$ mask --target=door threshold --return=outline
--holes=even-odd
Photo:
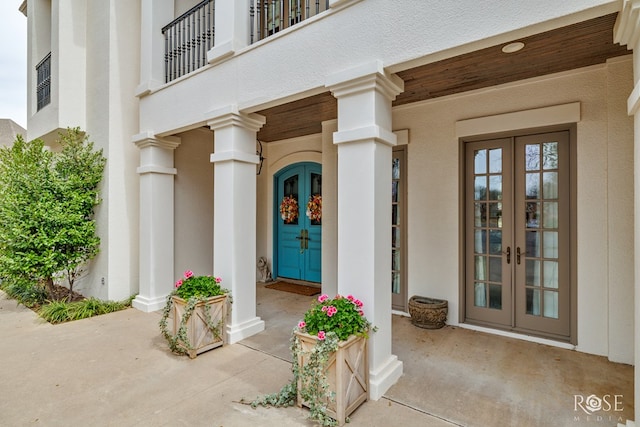
[[[577,350],[577,346],[573,344],[542,337],[519,332],[513,332],[505,330],[492,328],[468,323],[459,323],[457,326],[461,328],[482,332],[494,335],[497,335],[520,340],[527,341],[570,350]]]

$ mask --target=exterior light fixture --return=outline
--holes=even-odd
[[[502,52],[507,54],[512,53],[519,51],[524,48],[525,44],[522,42],[512,42],[502,47]]]

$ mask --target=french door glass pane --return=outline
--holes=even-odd
[[[526,173],[526,180],[525,185],[526,197],[528,199],[537,199],[540,194],[540,174],[536,172],[537,173]]]
[[[502,173],[502,149],[497,149],[493,149],[489,150],[489,173]]]
[[[482,256],[476,256],[475,259],[475,279],[478,280],[486,280],[488,279],[487,270],[487,263],[486,258],[488,257]]]
[[[490,200],[502,200],[502,175],[493,175],[489,177],[489,196]]]
[[[547,288],[551,288],[558,289],[558,261],[543,261],[544,271],[544,286]]]
[[[485,284],[476,282],[474,285],[474,305],[478,307],[486,307],[487,305]]]
[[[486,230],[480,230],[475,230],[474,243],[474,252],[478,254],[483,254],[487,253],[486,242]]]
[[[525,281],[527,286],[540,286],[540,261],[531,259],[526,259],[526,277]]]
[[[400,293],[400,273],[398,272],[392,272],[392,292],[397,294]]]
[[[545,289],[544,294],[544,314],[543,312],[544,317],[553,318],[558,318],[558,291],[546,291]]]
[[[543,228],[558,228],[558,202],[543,202]]]
[[[299,188],[298,190],[299,177],[298,175],[294,175],[284,180],[284,197],[292,199],[298,203],[298,215],[290,215],[285,219],[285,224],[291,224],[298,225],[299,212],[300,208],[299,201]],[[291,219],[294,216],[296,218]]]
[[[474,211],[475,219],[474,223],[476,227],[486,227],[486,219],[487,221],[486,214],[486,203],[475,203],[474,206]]]
[[[502,230],[489,230],[489,253],[493,255],[500,255],[502,251]]]
[[[392,168],[392,178],[395,179],[400,179],[400,159],[393,159]]]
[[[551,199],[553,200],[558,198],[558,172],[545,172],[542,174],[543,178],[543,198],[547,199],[547,200]]]
[[[557,169],[558,165],[558,142],[544,142],[543,145],[543,169],[547,170],[550,169]]]
[[[487,150],[483,149],[484,150],[479,150],[475,152],[475,156],[474,173],[477,174],[487,174]]]
[[[540,206],[539,202],[527,202],[526,205],[526,219],[525,217],[526,223],[526,228],[539,228],[539,218]]]
[[[489,308],[498,309],[502,309],[502,286],[498,285],[491,284],[489,287]]]
[[[400,220],[399,213],[399,206],[395,204],[393,205],[392,206],[392,223],[393,225],[397,225],[400,223],[399,218]]]
[[[544,244],[543,255],[544,258],[558,258],[558,232],[554,231],[544,231],[543,234],[543,240]]]
[[[475,181],[475,200],[486,200],[487,190],[487,177],[485,176],[476,176]]]
[[[540,316],[540,292],[538,289],[526,288],[526,313],[531,315]]]
[[[538,170],[540,165],[540,148],[539,144],[527,144],[525,150],[525,167],[527,171]]]
[[[400,247],[400,228],[398,227],[393,227],[392,230],[392,247]]]
[[[489,280],[492,282],[502,282],[502,257],[489,257]]]
[[[526,231],[526,248],[525,252],[527,257],[540,257],[540,252],[539,237],[540,233],[536,231]]]

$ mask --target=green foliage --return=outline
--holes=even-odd
[[[290,341],[290,348],[292,355],[292,369],[293,377],[291,381],[283,386],[279,392],[265,395],[257,398],[251,402],[251,407],[264,406],[286,407],[295,405],[299,393],[301,398],[309,408],[309,418],[317,422],[321,425],[330,427],[337,425],[337,421],[327,414],[328,405],[335,400],[335,395],[331,392],[326,373],[326,367],[331,356],[337,349],[339,341],[338,336],[333,332],[328,332],[323,340],[319,340],[304,356],[304,366],[300,367],[299,362],[299,356],[303,352],[301,343],[295,329],[292,333]]]
[[[364,316],[362,308],[362,302],[350,295],[346,297],[338,295],[333,299],[329,299],[327,295],[321,295],[316,303],[305,313],[304,322],[299,325],[306,332],[311,335],[317,335],[321,336],[329,332],[335,332],[340,340],[346,340],[351,335],[366,335],[371,325]]]
[[[25,142],[19,135],[12,147],[0,148],[0,274],[4,277],[17,282],[45,283],[52,284],[54,276],[62,276],[67,280],[71,289],[83,266],[98,253],[100,240],[96,235],[96,226],[93,218],[93,208],[99,203],[98,190],[106,161],[101,150],[94,152],[93,143],[76,127],[60,135],[59,143],[62,149],[59,153],[46,150],[42,140]]]
[[[177,281],[175,287],[174,294],[185,300],[187,300],[193,297],[206,298],[222,295],[230,291],[221,287],[220,284],[223,280],[219,277],[207,276],[194,276],[192,271],[188,270],[184,274],[184,278]]]
[[[42,305],[47,299],[47,294],[43,286],[32,282],[21,280],[8,280],[4,279],[0,285],[0,288],[11,297],[27,307],[32,308]]]
[[[120,302],[114,301],[102,301],[95,298],[90,298],[85,300],[73,302],[57,301],[53,301],[41,307],[39,311],[39,315],[49,322],[55,324],[74,320],[78,320],[122,310],[130,307],[132,298]]]
[[[262,396],[251,402],[251,407],[264,406],[291,406],[296,403],[298,394],[309,408],[310,412],[309,418],[324,426],[337,426],[337,421],[327,414],[327,409],[330,403],[335,401],[335,393],[330,391],[330,385],[326,376],[327,365],[332,355],[338,348],[339,342],[346,340],[352,335],[361,336],[367,338],[371,325],[364,315],[362,302],[351,295],[345,297],[338,295],[330,300],[327,294],[322,294],[304,316],[304,321],[300,321],[291,336],[290,345],[293,360],[292,367],[293,378],[291,382],[282,387],[279,392]],[[297,331],[317,336],[316,344],[308,351],[303,350]],[[300,355],[303,353],[304,366],[299,366]]]

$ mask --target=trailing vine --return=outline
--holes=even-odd
[[[206,303],[208,298],[196,297],[189,298],[186,305],[177,330],[174,336],[168,328],[168,320],[175,303],[172,293],[167,298],[167,302],[163,310],[161,319],[159,324],[163,337],[167,340],[170,350],[175,353],[189,355],[194,349],[188,337],[188,322],[198,304],[204,302],[203,311],[206,324],[216,340],[222,339],[222,329],[224,325],[224,318],[215,323],[211,315],[211,305]]]
[[[286,407],[295,405],[299,391],[301,398],[310,411],[309,418],[324,426],[337,426],[337,421],[327,414],[329,404],[335,402],[335,393],[330,391],[330,386],[326,374],[327,365],[330,357],[338,348],[339,338],[335,332],[327,332],[324,340],[318,340],[314,346],[308,351],[304,351],[299,337],[294,330],[290,340],[290,348],[293,360],[292,367],[293,379],[283,386],[279,392],[265,395],[251,402],[251,407],[264,406]],[[305,361],[302,369],[299,364],[299,358],[302,354]]]

